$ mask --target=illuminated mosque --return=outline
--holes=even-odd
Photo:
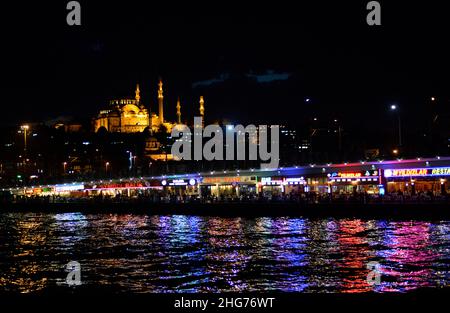
[[[94,131],[97,132],[102,129],[111,132],[131,133],[142,132],[147,129],[152,133],[160,131],[163,125],[165,129],[169,134],[174,126],[181,123],[181,108],[180,99],[177,100],[176,109],[177,121],[171,122],[164,119],[164,107],[163,84],[161,79],[158,84],[158,114],[152,112],[145,107],[141,101],[139,83],[136,87],[134,99],[119,99],[111,100],[107,109],[101,110],[97,116],[93,121]],[[203,96],[200,96],[200,114],[204,119],[204,101]]]

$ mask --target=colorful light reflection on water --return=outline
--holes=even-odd
[[[110,288],[117,292],[207,292],[252,291],[327,292],[347,293],[373,292],[404,292],[422,287],[444,287],[450,282],[450,222],[393,221],[346,219],[258,218],[231,218],[184,216],[147,216],[111,214],[84,215],[80,213],[61,214],[5,213],[0,215],[0,291],[35,292],[68,287],[64,283],[67,273],[63,268],[69,261],[78,261],[82,268],[82,288]],[[380,262],[381,282],[378,286],[367,284],[367,263],[372,261]]]

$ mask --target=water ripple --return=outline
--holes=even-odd
[[[27,293],[54,288],[68,288],[64,283],[66,275],[65,266],[70,260],[81,263],[82,287],[87,288],[107,287],[119,292],[214,292],[247,291],[334,292],[344,293],[365,292],[404,292],[423,287],[442,287],[448,285],[450,278],[450,223],[446,221],[434,222],[343,219],[261,218],[230,218],[183,216],[145,216],[125,214],[106,214],[84,215],[80,213],[48,214],[28,213],[2,213],[0,217],[0,290]],[[370,285],[366,279],[370,271],[366,264],[373,261],[379,262],[380,284]]]

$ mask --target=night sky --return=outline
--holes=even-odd
[[[300,124],[303,119],[316,115],[323,119],[340,118],[348,129],[361,128],[361,133],[376,136],[385,125],[392,125],[392,116],[387,107],[394,102],[401,108],[405,128],[420,131],[420,122],[430,108],[430,97],[435,95],[443,121],[449,114],[449,18],[443,5],[400,1],[380,1],[382,9],[382,26],[367,26],[366,21],[366,1],[348,1],[318,2],[314,5],[275,1],[265,4],[254,2],[243,7],[242,2],[224,1],[205,5],[164,1],[164,7],[153,1],[116,3],[95,1],[80,1],[82,9],[82,27],[66,26],[66,0],[52,3],[34,1],[28,4],[22,2],[12,7],[3,6],[1,20],[2,60],[1,73],[4,79],[1,85],[2,105],[5,109],[0,116],[0,124],[5,125],[26,121],[40,121],[64,117],[89,118],[105,106],[110,98],[132,96],[135,84],[140,83],[142,101],[155,112],[158,76],[164,80],[166,118],[174,120],[176,98],[181,96],[183,121],[198,112],[198,96],[205,95],[206,120],[226,119],[235,123],[282,123]]]

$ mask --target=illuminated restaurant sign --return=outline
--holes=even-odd
[[[160,183],[164,186],[187,186],[188,184],[192,186],[196,184],[197,183],[196,179],[193,178],[188,180],[182,179],[178,179],[169,180],[164,180]]]
[[[86,190],[103,189],[139,189],[144,188],[159,187],[161,186],[161,182],[159,180],[153,179],[149,181],[144,180],[132,181],[126,181],[106,182],[94,183],[86,184],[84,189]]]
[[[328,177],[332,179],[335,178],[354,178],[369,177],[378,176],[378,170],[367,170],[369,171],[355,172],[334,172],[330,174],[328,174]]]
[[[336,172],[330,173],[327,175],[328,177],[331,182],[354,182],[352,181],[361,182],[366,182],[377,181],[378,179],[379,174],[378,170],[365,170],[367,171],[353,172]]]
[[[33,187],[31,188],[25,188],[24,192],[27,194],[35,194],[33,195],[46,194],[52,193],[54,192],[54,188],[52,187]]]
[[[281,185],[283,184],[283,180],[282,178],[262,177],[261,180],[261,184],[264,185]]]
[[[358,178],[362,176],[363,175],[359,172],[360,173],[338,173],[338,177],[345,178]]]
[[[123,188],[134,188],[145,187],[145,183],[143,182],[119,182],[115,183],[104,183],[98,184],[93,186],[93,188],[112,188],[110,189],[118,188],[116,189]]]
[[[299,178],[286,178],[284,182],[284,184],[291,185],[306,184],[306,182],[304,178],[305,177],[301,177]]]
[[[240,183],[251,182],[255,182],[256,178],[255,177],[247,176],[237,176],[233,177],[207,177],[203,178],[203,183],[206,184],[225,184]]]
[[[83,190],[84,188],[84,184],[71,184],[67,185],[55,185],[55,192],[67,192],[72,191]]]
[[[426,168],[404,169],[386,169],[384,172],[384,176],[387,177],[415,177],[438,176],[450,176],[450,167],[442,167],[440,168]]]

